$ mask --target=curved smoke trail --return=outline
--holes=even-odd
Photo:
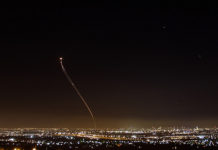
[[[69,81],[71,85],[74,89],[84,104],[89,112],[92,118],[95,129],[96,129],[96,124],[94,116],[90,108],[85,100],[81,94],[76,86],[73,82],[69,75],[68,74],[63,64],[63,59],[64,58],[60,57],[60,62],[62,70],[66,77],[68,81]]]

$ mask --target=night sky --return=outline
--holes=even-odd
[[[0,8],[0,69],[0,127],[67,127],[71,128],[92,127],[92,121],[87,110],[66,79],[59,64],[59,57],[64,57],[64,64],[68,72],[95,114],[98,127],[131,127],[186,126],[193,127],[198,125],[202,127],[212,127],[218,125],[218,8],[214,3],[188,3],[182,2],[166,3],[148,3],[125,1],[125,3],[118,2],[114,3],[105,1],[100,3],[79,1],[71,4],[57,4],[60,8],[51,6],[42,8]]]

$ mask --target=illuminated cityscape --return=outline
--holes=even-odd
[[[142,129],[97,129],[99,130],[91,129],[78,129],[56,128],[18,128],[12,129],[0,128],[0,148],[1,150],[9,148],[14,150],[25,149],[57,149],[115,149],[143,149],[150,146],[150,149],[157,149],[161,147],[171,149],[191,148],[202,149],[218,149],[218,128],[184,128],[173,128],[175,127],[167,128],[160,128]]]
[[[72,0],[68,2],[62,1],[43,2],[27,1],[4,1],[0,10],[0,94],[0,150],[150,150],[218,150],[218,15],[218,6],[216,1],[153,1],[139,0],[113,1],[109,0],[97,1],[88,1]]]

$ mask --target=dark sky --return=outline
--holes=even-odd
[[[206,126],[210,127],[218,125],[218,44],[218,12],[215,3],[190,3],[180,2],[148,3],[125,1],[125,3],[106,1],[99,3],[78,1],[71,4],[56,4],[60,8],[52,6],[41,8],[34,5],[30,5],[38,8],[0,8],[0,16],[1,20],[0,27],[0,65],[1,69],[0,76],[0,127],[93,127],[89,114],[79,98],[73,90],[62,73],[58,58],[63,55],[65,67],[92,109],[96,117],[98,127],[140,127],[163,126]]]

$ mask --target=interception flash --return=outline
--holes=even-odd
[[[60,57],[59,59],[60,61],[63,60],[63,57]]]

